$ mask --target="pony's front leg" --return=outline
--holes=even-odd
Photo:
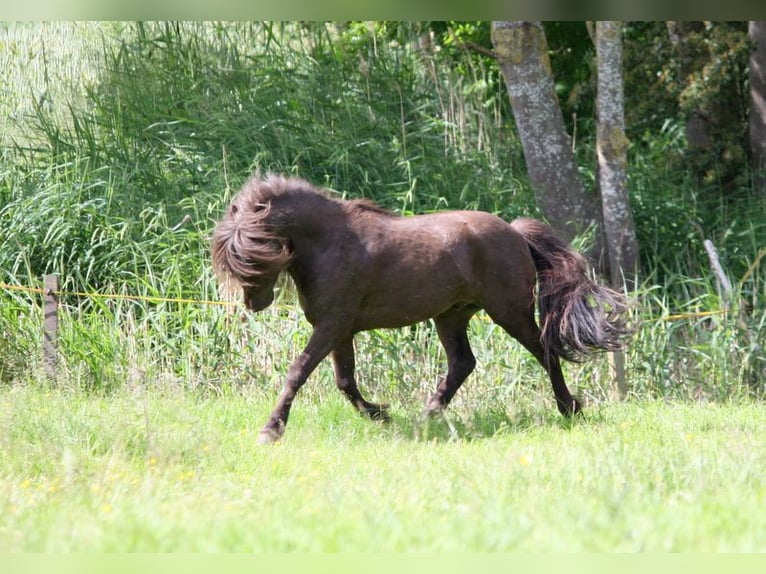
[[[281,394],[278,401],[267,422],[259,433],[258,443],[263,444],[273,443],[279,440],[284,433],[285,428],[293,401],[300,387],[305,383],[309,376],[317,366],[327,355],[334,346],[335,338],[331,332],[323,329],[315,329],[310,338],[306,347],[299,357],[294,361],[290,368]]]
[[[358,411],[374,420],[388,421],[389,417],[387,412],[388,406],[368,402],[359,391],[354,375],[355,369],[355,355],[353,345],[353,337],[349,336],[335,346],[332,353],[335,371],[336,384],[339,390],[345,395]]]

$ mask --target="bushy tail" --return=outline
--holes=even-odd
[[[549,226],[535,219],[522,218],[511,222],[512,227],[523,236],[529,245],[538,274],[538,303],[542,335],[541,340],[547,356],[556,356],[572,362],[582,362],[595,352],[617,350],[623,347],[633,332],[626,324],[627,301],[623,295],[608,287],[596,283],[588,276],[588,266],[585,258],[576,252],[565,242],[558,238]]]

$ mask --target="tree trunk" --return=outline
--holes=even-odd
[[[566,131],[555,90],[544,30],[539,22],[497,21],[492,23],[492,39],[497,59],[506,83],[518,132],[522,143],[528,174],[537,203],[543,215],[565,240],[570,241],[577,235],[595,226],[596,236],[591,255],[602,269],[604,264],[600,206],[597,197],[586,190],[575,161],[570,138]]]
[[[596,109],[597,117],[598,181],[602,204],[605,240],[613,286],[633,288],[638,260],[638,244],[627,185],[627,155],[628,141],[625,135],[621,37],[621,23],[616,21],[598,21],[596,25],[596,43],[598,72]]]
[[[748,27],[748,33],[754,47],[749,60],[750,97],[749,118],[749,133],[751,157],[751,164],[754,174],[755,189],[766,195],[766,36],[766,21],[750,21]]]
[[[602,204],[605,239],[612,285],[616,288],[634,289],[638,258],[638,245],[627,186],[627,154],[628,142],[624,126],[624,103],[622,67],[621,23],[616,21],[597,21],[595,37],[597,56],[597,127],[598,181]],[[609,362],[618,397],[623,400],[627,395],[627,384],[624,352],[618,351],[609,353]]]

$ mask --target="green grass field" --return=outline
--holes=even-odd
[[[766,443],[762,440],[766,414],[758,403],[705,404],[621,403],[593,407],[585,419],[566,425],[550,405],[506,419],[491,412],[475,413],[469,426],[456,413],[422,426],[415,403],[397,412],[388,426],[362,420],[338,395],[319,401],[297,401],[286,438],[274,447],[255,446],[255,436],[274,399],[266,393],[230,392],[215,396],[194,396],[184,392],[124,390],[107,398],[29,387],[4,388],[0,395],[0,552],[363,551],[742,551],[766,551]]]

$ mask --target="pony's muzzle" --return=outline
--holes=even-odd
[[[243,288],[244,303],[247,309],[253,312],[257,312],[262,310],[269,306],[273,302],[274,296],[273,286],[270,285],[266,288],[259,288],[248,286]]]

